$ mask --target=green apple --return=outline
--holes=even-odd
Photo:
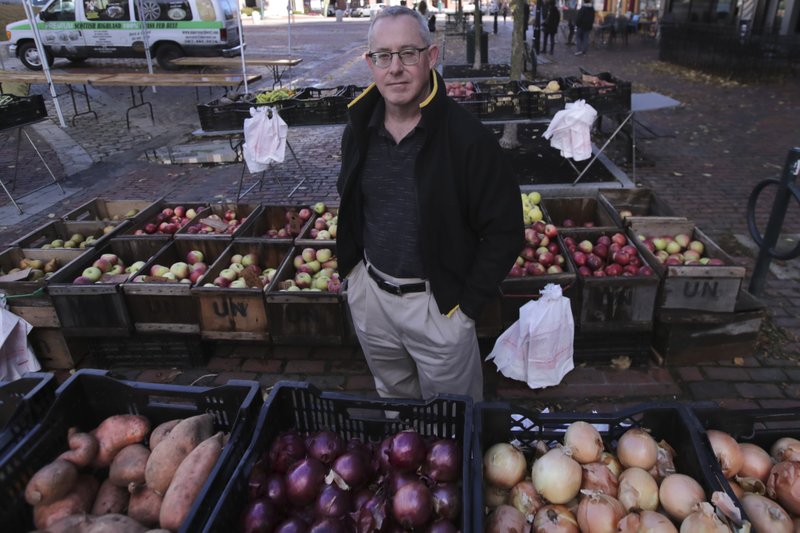
[[[89,279],[93,282],[97,282],[101,277],[103,273],[99,268],[92,266],[87,268],[82,272],[82,276],[83,276]]]

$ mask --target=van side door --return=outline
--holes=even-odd
[[[76,13],[76,3],[72,0],[54,0],[40,13],[39,17],[42,22],[39,26],[43,44],[50,50],[53,55],[62,57],[67,56],[79,56],[84,55],[85,41],[80,17]]]
[[[131,14],[128,0],[76,0],[82,9],[86,27],[92,30],[85,32],[86,45],[93,57],[123,57],[130,56],[130,26]]]

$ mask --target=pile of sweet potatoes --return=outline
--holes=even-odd
[[[77,428],[70,428],[68,435],[69,449],[34,474],[25,488],[25,499],[33,508],[34,525],[39,530],[53,533],[70,532],[90,533],[113,532],[127,533],[144,532],[152,528],[174,531],[180,528],[218,459],[227,441],[227,434],[214,432],[214,418],[210,413],[187,418],[167,421],[151,429],[151,423],[146,417],[137,415],[114,415],[104,420],[91,432],[82,432]]]

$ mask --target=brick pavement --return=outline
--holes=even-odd
[[[707,76],[658,62],[655,46],[634,36],[628,45],[594,46],[587,56],[576,58],[569,47],[557,43],[555,54],[539,67],[539,77],[576,75],[580,66],[591,72],[606,71],[633,82],[634,92],[657,91],[681,101],[680,107],[637,115],[642,162],[637,171],[637,183],[652,188],[679,213],[690,217],[751,271],[755,254],[747,247],[745,212],[747,197],[758,180],[779,174],[800,116],[797,79],[747,85]],[[585,364],[573,370],[558,387],[535,391],[498,375],[491,364],[484,365],[488,399],[504,399],[532,407],[610,410],[643,401],[666,399],[716,403],[728,407],[771,407],[800,405],[800,342],[800,294],[796,265],[776,263],[786,269],[770,276],[763,298],[778,329],[766,328],[761,349],[740,362],[729,360],[692,365],[660,367],[655,365],[620,370],[606,364]],[[79,191],[24,221],[1,228],[4,242],[94,196],[126,198],[229,199],[235,196],[241,166],[174,166],[151,163],[142,155],[146,150],[186,141],[197,124],[193,96],[187,89],[152,96],[157,112],[155,129],[139,114],[130,133],[120,119],[120,105],[127,97],[124,90],[104,91],[96,95],[101,120],[81,119],[81,126],[67,131],[81,150],[96,162],[90,167],[71,174],[67,183]],[[161,369],[113,369],[120,375],[144,380],[212,384],[236,377],[258,379],[266,388],[284,378],[311,381],[323,388],[375,394],[362,356],[355,347],[278,347],[265,345],[219,344],[205,367],[173,371]],[[302,204],[319,198],[335,204],[333,183],[339,165],[338,145],[341,126],[293,128],[289,138],[301,157],[309,186],[292,199]],[[303,172],[288,162],[275,170],[280,184],[271,175],[261,191],[254,190],[245,201],[281,202]],[[507,62],[510,47],[510,21],[489,37],[490,62]],[[463,63],[464,40],[447,36],[445,61],[449,64]],[[317,66],[296,73],[297,80],[331,80],[331,86],[340,80],[319,72],[320,57],[314,57]],[[794,205],[784,226],[789,233],[800,234],[800,213]],[[611,146],[614,161],[630,173],[630,166],[622,146]],[[329,46],[330,54],[346,54],[359,46]],[[346,67],[330,67],[335,76],[356,76]],[[324,46],[316,44],[308,47],[318,53]],[[252,30],[258,44],[260,27]]]

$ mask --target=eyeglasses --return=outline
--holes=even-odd
[[[382,69],[388,68],[391,64],[393,55],[397,55],[403,65],[412,66],[419,63],[420,53],[428,49],[430,47],[424,47],[420,48],[409,48],[394,52],[374,52],[366,54],[371,58],[374,65]]]

